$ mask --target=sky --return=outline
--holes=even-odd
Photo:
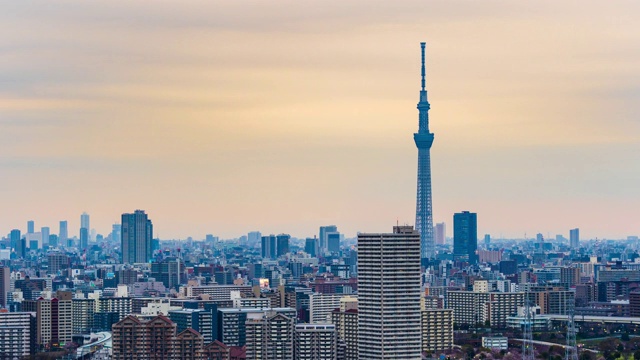
[[[417,130],[421,40],[427,42],[427,87],[431,104],[430,127],[436,138],[431,151],[434,222],[446,222],[451,237],[453,213],[465,210],[477,212],[479,237],[488,232],[493,238],[564,234],[579,226],[582,238],[622,238],[640,233],[640,1],[614,1],[380,1],[43,1],[1,2],[0,8],[0,235],[14,228],[25,230],[28,219],[57,233],[59,220],[68,220],[71,236],[78,233],[81,212],[91,213],[91,227],[106,235],[122,213],[144,208],[154,223],[154,235],[163,238],[203,238],[206,233],[230,239],[254,230],[303,237],[317,235],[319,225],[335,224],[348,238],[359,232],[388,232],[395,223],[414,224],[417,162],[413,133]]]

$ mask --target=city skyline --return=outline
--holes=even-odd
[[[65,3],[50,9],[25,2],[4,4],[0,17],[9,30],[0,35],[2,58],[0,92],[0,178],[3,182],[0,231],[4,237],[14,227],[24,232],[27,220],[35,220],[36,229],[49,226],[53,235],[60,220],[67,220],[71,236],[75,236],[82,211],[90,213],[92,226],[105,235],[123,212],[143,208],[154,220],[154,231],[159,238],[203,238],[208,232],[227,239],[258,229],[262,234],[287,232],[299,238],[314,235],[320,225],[336,224],[348,238],[359,232],[384,231],[390,222],[413,224],[415,209],[416,152],[410,136],[415,131],[416,52],[418,42],[427,41],[427,80],[437,146],[433,148],[433,223],[445,222],[451,237],[453,213],[466,210],[478,213],[478,233],[507,238],[539,233],[568,235],[569,229],[580,228],[581,239],[623,237],[640,234],[633,209],[640,198],[639,125],[636,119],[640,94],[637,90],[640,27],[634,19],[640,4],[628,1],[599,7],[597,2],[521,4],[497,1],[459,6],[437,1],[367,6],[340,3],[314,9],[292,2],[284,12],[256,2],[255,12],[245,13],[242,5],[222,3],[153,6],[113,2],[106,4]]]

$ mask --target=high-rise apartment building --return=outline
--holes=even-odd
[[[571,249],[575,250],[579,249],[580,245],[579,228],[575,228],[570,230],[570,245]]]
[[[268,312],[264,314],[250,314],[246,322],[246,360],[289,360],[294,358],[294,337],[295,317],[288,317],[281,313],[275,312]],[[255,317],[250,315],[260,315]]]
[[[464,211],[463,212],[454,214],[454,260],[459,261],[464,261],[473,264],[477,263],[477,214]]]
[[[5,312],[0,314],[0,359],[25,359],[35,354],[36,336],[36,318],[32,313],[26,312]]]
[[[281,314],[290,319],[296,319],[296,308],[272,308],[268,309],[256,308],[223,308],[217,310],[217,339],[229,346],[243,346],[248,342],[247,335],[248,331],[246,325],[249,319],[263,319],[275,314]]]
[[[299,324],[295,326],[294,343],[294,358],[297,360],[337,360],[337,337],[336,326],[332,324]]]
[[[358,312],[357,308],[346,308],[335,309],[332,313],[332,323],[336,326],[339,342],[343,344],[345,348],[344,355],[344,360],[358,360]]]
[[[314,324],[319,323],[330,323],[332,311],[340,307],[340,302],[344,294],[318,293],[309,294],[309,313],[310,323]]]
[[[422,310],[422,351],[427,352],[434,353],[438,351],[450,350],[453,345],[453,310],[449,309],[436,309],[432,308]]]
[[[446,225],[443,221],[443,223],[437,223],[434,228],[434,233],[435,243],[439,245],[444,245],[446,242]]]
[[[53,299],[24,300],[22,303],[22,310],[28,312],[36,312],[37,322],[36,341],[38,345],[44,346],[54,343],[64,343],[71,342],[73,331],[73,317],[71,293],[60,293]]]
[[[11,289],[10,288],[11,283],[10,282],[10,274],[11,272],[9,267],[3,266],[0,269],[0,308],[6,308],[8,304],[8,293]]]
[[[456,291],[447,291],[447,309],[453,309],[454,320],[456,324],[473,326],[489,322],[492,327],[502,328],[506,327],[508,316],[516,315],[518,306],[523,306],[524,302],[524,293],[520,292],[512,292],[508,293],[492,292]]]
[[[59,224],[59,233],[58,237],[59,243],[60,245],[65,246],[67,245],[68,235],[68,222],[66,221],[60,221]]]
[[[59,252],[52,252],[48,254],[47,253],[47,257],[49,273],[56,274],[60,271],[68,269],[70,266],[70,258],[66,254]]]
[[[177,325],[165,316],[157,316],[147,321],[139,319],[133,316],[128,316],[112,326],[112,359],[116,360],[171,359],[195,360],[201,358],[204,345],[204,339],[196,330],[189,329],[177,334]]]
[[[169,317],[177,326],[177,332],[179,333],[190,328],[197,331],[203,338],[205,343],[207,344],[213,341],[213,316],[212,312],[202,309],[185,309],[181,310],[172,310],[167,313]]]
[[[94,317],[96,305],[96,299],[72,299],[72,325],[74,334],[89,334],[94,328]]]
[[[122,219],[121,223],[122,229],[121,243],[122,257],[122,262],[126,264],[139,263],[146,263],[150,261],[152,257],[151,243],[153,236],[153,229],[151,221],[143,210],[137,210],[133,213],[127,214],[122,214]]]
[[[389,359],[421,359],[421,271],[420,234],[410,226],[396,226],[391,234],[358,234],[358,310],[359,314],[358,343],[359,360]]]

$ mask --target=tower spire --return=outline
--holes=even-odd
[[[425,49],[426,43],[424,42],[420,42],[421,48],[421,91],[425,91],[426,84],[425,83],[425,77],[426,73],[425,68]]]
[[[419,112],[419,121],[418,132],[414,134],[414,140],[418,150],[418,168],[416,214],[416,227],[421,235],[421,256],[423,260],[435,258],[433,232],[432,199],[431,188],[430,149],[434,139],[434,134],[429,131],[429,121],[428,112],[431,106],[427,100],[426,82],[425,77],[426,73],[425,68],[425,42],[421,42],[421,82],[420,99],[417,105]]]

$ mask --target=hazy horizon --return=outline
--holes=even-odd
[[[631,0],[608,3],[592,1],[408,1],[242,2],[198,1],[142,3],[123,1],[5,2],[0,7],[0,126],[0,235],[14,228],[25,230],[28,219],[57,233],[59,220],[69,220],[69,235],[77,235],[82,211],[91,214],[91,227],[106,235],[122,213],[144,209],[154,223],[154,235],[163,238],[203,238],[206,233],[229,239],[253,230],[303,237],[317,234],[319,226],[334,224],[349,238],[360,232],[389,232],[395,223],[415,223],[417,151],[412,137],[418,125],[420,41],[427,42],[427,88],[431,105],[430,126],[436,137],[431,152],[434,223],[447,222],[447,234],[451,237],[453,213],[466,210],[478,213],[478,234],[516,238],[538,233],[568,236],[569,228],[581,228],[581,238],[622,238],[640,234],[637,207],[640,202],[640,44],[640,3]]]

